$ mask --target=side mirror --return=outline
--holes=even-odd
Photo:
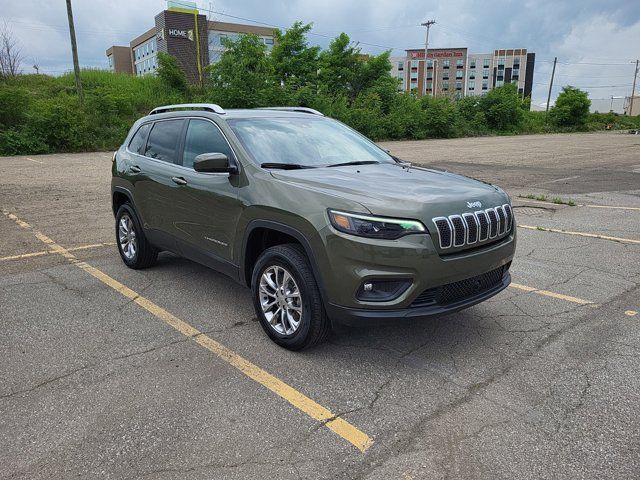
[[[222,153],[204,153],[199,155],[195,158],[193,166],[195,171],[206,173],[231,173],[229,174],[237,173],[237,168],[235,165],[231,165],[227,156]]]

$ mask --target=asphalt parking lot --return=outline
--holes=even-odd
[[[503,186],[512,196],[519,231],[517,256],[512,265],[513,286],[487,302],[445,317],[367,328],[340,328],[327,343],[304,353],[287,352],[269,341],[256,321],[248,291],[214,271],[164,253],[156,267],[143,271],[128,270],[114,247],[113,218],[109,201],[110,152],[0,158],[0,469],[0,478],[280,478],[418,479],[427,478],[637,478],[640,471],[640,155],[640,137],[620,133],[387,142],[383,145],[401,158],[459,172]],[[547,201],[523,199],[519,195],[546,195]],[[550,202],[556,197],[575,206]]]

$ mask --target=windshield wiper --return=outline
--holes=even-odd
[[[327,167],[333,167],[346,166],[357,165],[378,164],[381,162],[370,160],[366,160],[368,161],[354,161],[327,165]]]
[[[279,163],[274,162],[270,163],[262,163],[260,167],[267,169],[281,169],[286,170],[301,169],[314,168],[316,167],[299,164],[285,163]]]

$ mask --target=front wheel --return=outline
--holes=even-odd
[[[297,244],[286,244],[272,247],[262,252],[255,265],[252,277],[252,291],[255,310],[262,327],[270,338],[279,345],[290,350],[299,350],[313,346],[323,341],[330,332],[330,322],[324,309],[316,280],[304,250]]]

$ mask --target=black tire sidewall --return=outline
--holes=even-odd
[[[115,228],[116,236],[116,241],[119,253],[124,263],[130,267],[135,268],[139,262],[141,252],[142,242],[145,241],[143,232],[140,226],[140,223],[134,210],[129,204],[123,204],[118,210],[116,216]],[[134,227],[136,238],[138,244],[136,253],[133,259],[128,259],[123,253],[119,238],[119,224],[121,217],[126,213],[132,220]]]
[[[310,292],[310,286],[303,280],[300,270],[283,254],[282,248],[277,251],[268,250],[260,257],[256,263],[252,277],[252,296],[258,320],[268,336],[278,344],[286,348],[294,350],[300,349],[306,346],[314,317],[321,313],[314,310],[312,299],[315,292]],[[260,303],[259,286],[261,277],[264,271],[271,266],[279,266],[285,268],[293,277],[300,291],[302,299],[302,317],[301,322],[297,330],[292,335],[283,335],[274,330],[269,324],[264,314]]]

